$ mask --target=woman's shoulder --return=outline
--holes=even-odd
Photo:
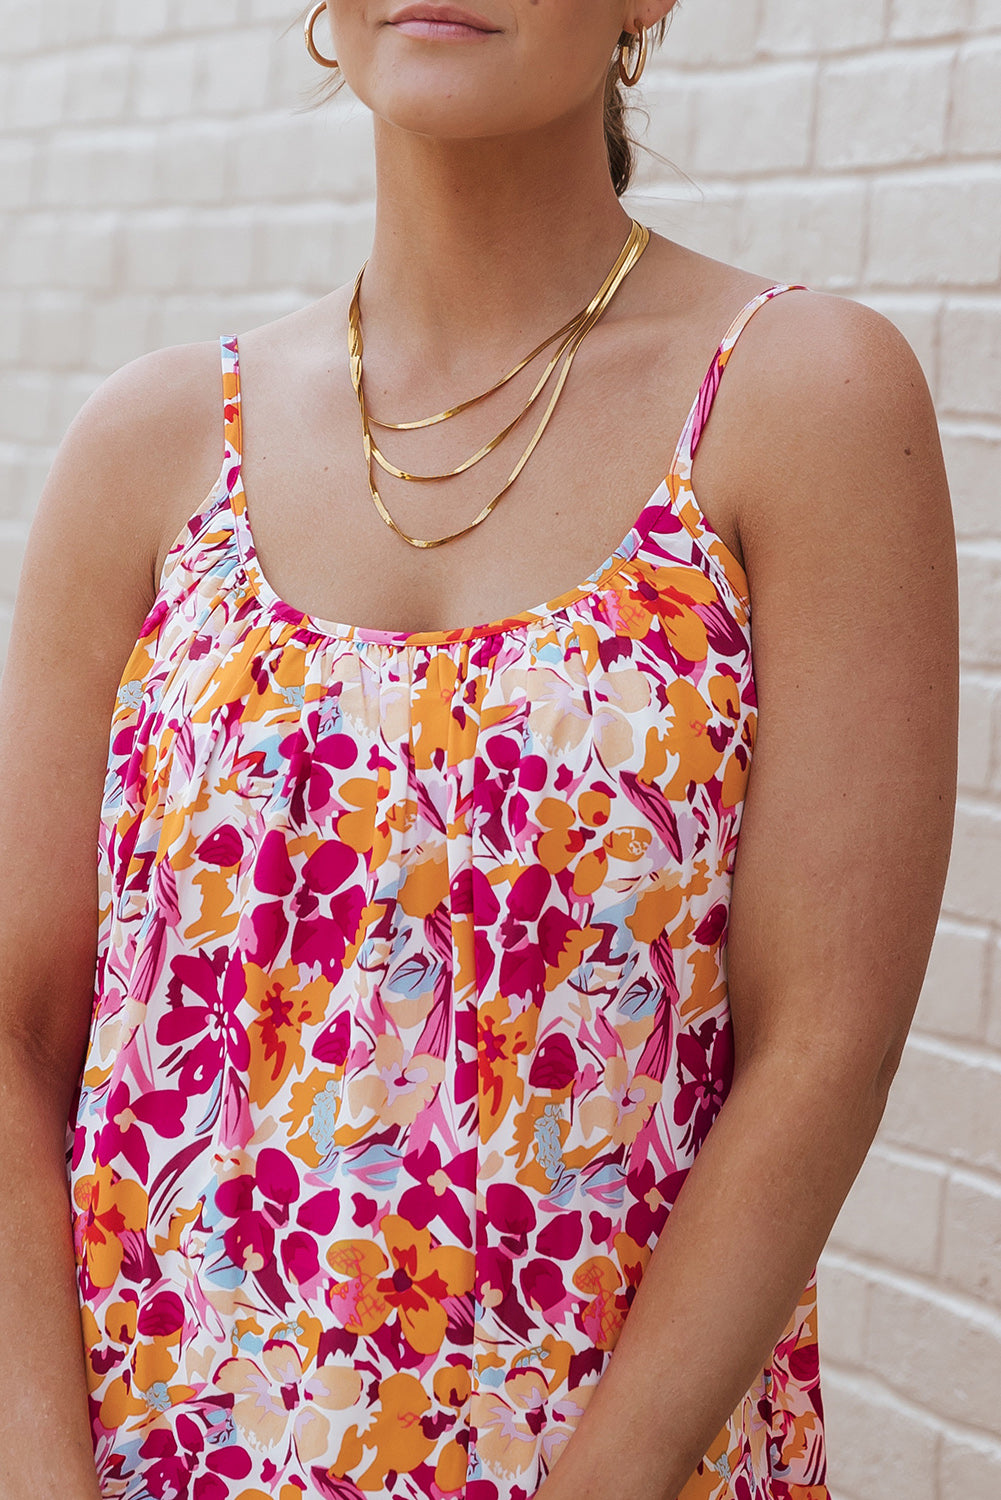
[[[840,494],[848,496],[900,459],[913,459],[912,469],[940,469],[940,445],[933,399],[920,360],[901,330],[878,310],[847,296],[799,287],[769,301],[765,315],[751,318],[734,353],[734,367],[720,394],[739,455],[747,491],[759,508],[781,507],[789,476],[799,476],[799,486],[823,485],[825,491],[833,474],[841,477]]]
[[[802,629],[807,609],[831,622],[847,613],[864,633],[868,616],[858,602],[875,596],[900,600],[939,579],[951,580],[955,570],[955,541],[950,496],[934,402],[918,356],[900,330],[878,312],[852,299],[813,292],[779,297],[768,305],[769,317],[753,319],[737,351],[743,357],[742,377],[723,380],[720,395],[727,422],[716,450],[720,476],[735,498],[736,525],[758,619],[759,648],[764,634],[783,639]],[[879,631],[872,625],[870,645],[892,624],[880,616]]]
[[[777,276],[718,260],[654,233],[649,252],[649,277],[628,308],[640,325],[645,320],[654,346],[671,351],[670,358],[702,371],[721,343],[734,345],[719,395],[719,411],[770,439],[773,423],[781,427],[784,441],[790,440],[799,426],[809,427],[811,413],[835,414],[840,407],[850,416],[853,403],[892,387],[927,394],[919,359],[900,330],[879,311],[851,297],[811,286],[793,269]]]
[[[192,513],[218,477],[223,451],[222,386],[218,343],[206,342],[164,348],[144,355],[118,369],[100,383],[75,416],[60,442],[38,509],[38,521],[44,526],[47,511],[58,510],[58,534],[95,576],[107,568],[134,593],[154,598],[156,590],[155,559],[164,533],[176,535],[184,521],[173,522],[184,509]]]
[[[695,316],[714,326],[719,334],[768,291],[787,293],[770,298],[767,316],[751,320],[744,338],[745,356],[763,355],[761,363],[776,375],[794,370],[799,359],[805,359],[822,379],[826,367],[833,371],[838,360],[862,358],[867,364],[888,360],[906,366],[917,361],[901,330],[877,310],[847,295],[814,288],[800,275],[772,275],[714,258],[655,234],[651,239],[658,252],[654,259],[665,313]]]
[[[938,458],[938,432],[932,396],[919,357],[901,330],[883,314],[857,299],[777,277],[770,278],[694,254],[687,269],[707,310],[706,319],[722,336],[735,319],[740,327],[717,398],[713,423],[718,460],[732,470],[745,496],[754,494],[757,507],[780,505],[788,476],[796,473],[802,482],[839,472],[846,478],[878,470],[890,456]],[[745,321],[739,315],[752,307],[755,314]],[[774,288],[781,293],[766,299],[761,294]]]
[[[144,354],[107,375],[84,404],[69,431],[73,435],[97,433],[121,445],[144,438],[155,441],[178,426],[186,430],[215,399],[215,414],[218,419],[220,399],[220,354],[218,341],[211,340],[164,347]]]
[[[123,366],[104,379],[81,408],[62,441],[61,452],[100,472],[115,494],[121,489],[136,495],[136,473],[142,473],[144,494],[162,482],[168,485],[202,469],[211,453],[217,461],[221,457],[222,397],[219,345],[215,340],[163,348],[143,355]]]
[[[709,303],[737,317],[747,307],[751,307],[767,292],[782,293],[769,298],[766,316],[751,318],[742,336],[744,365],[755,365],[755,386],[761,377],[775,394],[811,401],[820,390],[866,378],[882,383],[894,378],[925,383],[919,360],[901,330],[875,308],[844,294],[814,288],[799,278],[772,277],[695,254],[691,274],[699,279]]]

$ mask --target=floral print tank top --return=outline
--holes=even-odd
[[[71,1193],[95,1454],[103,1495],[131,1500],[382,1500],[528,1500],[557,1461],[612,1353],[646,1262],[729,1088],[733,1056],[724,959],[731,875],[756,731],[748,600],[743,571],[700,512],[690,481],[693,458],[730,352],[749,318],[784,285],[754,297],[730,327],[690,413],[669,470],[618,549],[579,586],[540,607],[473,628],[405,633],[355,627],[309,617],[276,596],[258,565],[242,478],[237,340],[222,342],[226,451],[219,482],[168,553],[157,598],[122,677],[113,716],[99,839],[100,931],[93,1020],[71,1137]],[[827,1500],[812,1278],[785,1335],[684,1490],[684,1500]]]

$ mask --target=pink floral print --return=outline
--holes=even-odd
[[[256,558],[242,477],[238,344],[222,342],[227,452],[218,484],[168,554],[159,594],[123,674],[113,716],[100,834],[100,938],[93,1021],[72,1136],[71,1187],[95,1451],[104,1495],[132,1500],[354,1500],[386,1494],[416,1500],[528,1500],[562,1453],[612,1353],[652,1249],[730,1087],[733,1053],[725,967],[729,890],[756,725],[746,578],[699,510],[691,484],[692,460],[722,372],[743,326],[782,286],[756,296],[731,327],[689,417],[669,471],[616,551],[578,587],[536,609],[462,629],[405,634],[312,619],[274,594]],[[685,1500],[827,1500],[812,1280],[782,1341],[684,1491]]]

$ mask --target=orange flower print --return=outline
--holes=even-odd
[[[358,1476],[355,1482],[362,1492],[390,1493],[387,1481],[388,1474],[411,1473],[423,1463],[434,1447],[434,1440],[426,1435],[422,1420],[432,1404],[419,1380],[405,1372],[399,1372],[381,1381],[378,1387],[379,1404],[369,1425],[363,1428],[352,1426],[345,1435],[337,1459],[328,1472],[333,1476],[342,1477],[349,1471]],[[374,1455],[366,1465],[365,1456]]]
[[[352,810],[341,813],[337,825],[338,838],[350,847],[360,853],[371,851],[379,856],[380,864],[388,848],[388,838],[382,843],[376,842],[385,837],[377,832],[378,803],[387,797],[389,786],[388,768],[380,766],[377,777],[351,778],[343,783],[340,790],[341,799],[349,804]]]
[[[393,1272],[378,1281],[378,1290],[391,1308],[396,1308],[405,1337],[416,1351],[429,1354],[440,1348],[448,1321],[443,1299],[450,1296],[461,1296],[473,1286],[474,1265],[472,1253],[459,1247],[432,1246],[430,1230],[415,1229],[402,1216],[391,1214],[382,1219],[380,1228],[392,1260]]]
[[[250,1048],[251,1097],[260,1104],[267,1104],[278,1092],[292,1073],[301,1073],[307,1060],[302,1038],[303,1028],[323,1019],[328,991],[323,979],[300,984],[298,967],[293,963],[267,973],[254,964],[246,968],[246,999],[258,1013],[248,1029]]]
[[[627,585],[621,585],[617,588],[611,588],[603,595],[603,607],[610,623],[618,634],[640,640],[644,638],[650,629],[651,613],[646,602],[638,599],[632,594]]]
[[[590,1298],[580,1315],[582,1324],[598,1349],[611,1350],[616,1343],[628,1309],[627,1299],[619,1291],[622,1280],[619,1270],[607,1256],[596,1256],[588,1259],[573,1275],[573,1284]]]
[[[732,1493],[731,1482],[737,1477],[738,1471],[746,1472],[742,1457],[743,1447],[743,1434],[735,1419],[731,1418],[721,1430],[708,1449],[705,1456],[679,1496],[679,1500],[724,1500]]]
[[[433,1378],[433,1390],[435,1399],[444,1405],[460,1409],[465,1405],[471,1390],[471,1378],[468,1366],[456,1363],[450,1363],[437,1369]]]
[[[583,846],[583,838],[575,826],[577,820],[573,808],[556,798],[547,798],[538,805],[537,817],[547,830],[538,838],[537,849],[538,858],[546,870],[556,875],[568,866],[573,857]]]
[[[76,1252],[86,1278],[94,1288],[111,1288],[119,1277],[125,1252],[123,1237],[128,1231],[141,1231],[147,1223],[148,1203],[146,1193],[138,1183],[118,1177],[110,1168],[98,1165],[92,1175],[79,1178],[74,1186],[73,1199],[80,1212],[75,1221]]]
[[[372,1333],[396,1312],[402,1332],[413,1349],[421,1353],[432,1353],[440,1348],[448,1321],[444,1299],[468,1293],[473,1283],[473,1253],[462,1248],[431,1244],[430,1230],[416,1229],[399,1215],[389,1214],[382,1219],[380,1229],[389,1257],[375,1243],[363,1241],[342,1241],[330,1247],[327,1261],[338,1274],[346,1274],[348,1279],[331,1289],[330,1302],[348,1331]]]
[[[192,1398],[193,1388],[176,1382],[178,1346],[177,1339],[160,1337],[137,1345],[132,1351],[129,1370],[113,1382],[106,1392],[100,1408],[100,1419],[103,1426],[110,1429],[123,1425],[147,1425],[176,1404]]]
[[[507,1114],[512,1099],[521,1097],[524,1087],[517,1063],[534,1048],[539,1011],[534,1007],[511,1016],[508,1001],[498,997],[497,1002],[483,1005],[478,1013],[480,1070],[480,1090],[483,1098],[481,1132],[484,1139],[488,1139]]]
[[[390,1312],[390,1305],[378,1289],[379,1277],[389,1264],[387,1257],[377,1245],[368,1240],[340,1240],[327,1249],[327,1261],[335,1273],[345,1278],[331,1287],[328,1296],[329,1305],[343,1328],[353,1333],[371,1334],[385,1322]]]

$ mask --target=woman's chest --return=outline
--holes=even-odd
[[[586,581],[619,547],[673,466],[696,375],[653,348],[639,348],[632,362],[620,351],[604,363],[582,354],[579,367],[548,415],[552,384],[525,409],[526,388],[460,413],[455,419],[414,431],[390,431],[375,420],[418,415],[387,410],[377,388],[370,396],[372,454],[367,462],[356,396],[342,373],[332,375],[321,410],[304,395],[267,390],[252,408],[254,368],[245,369],[242,478],[259,567],[276,596],[316,618],[393,632],[444,631],[502,619],[560,598]],[[733,530],[723,499],[713,496],[714,521],[726,541]],[[491,450],[490,445],[509,424],[512,430]]]

